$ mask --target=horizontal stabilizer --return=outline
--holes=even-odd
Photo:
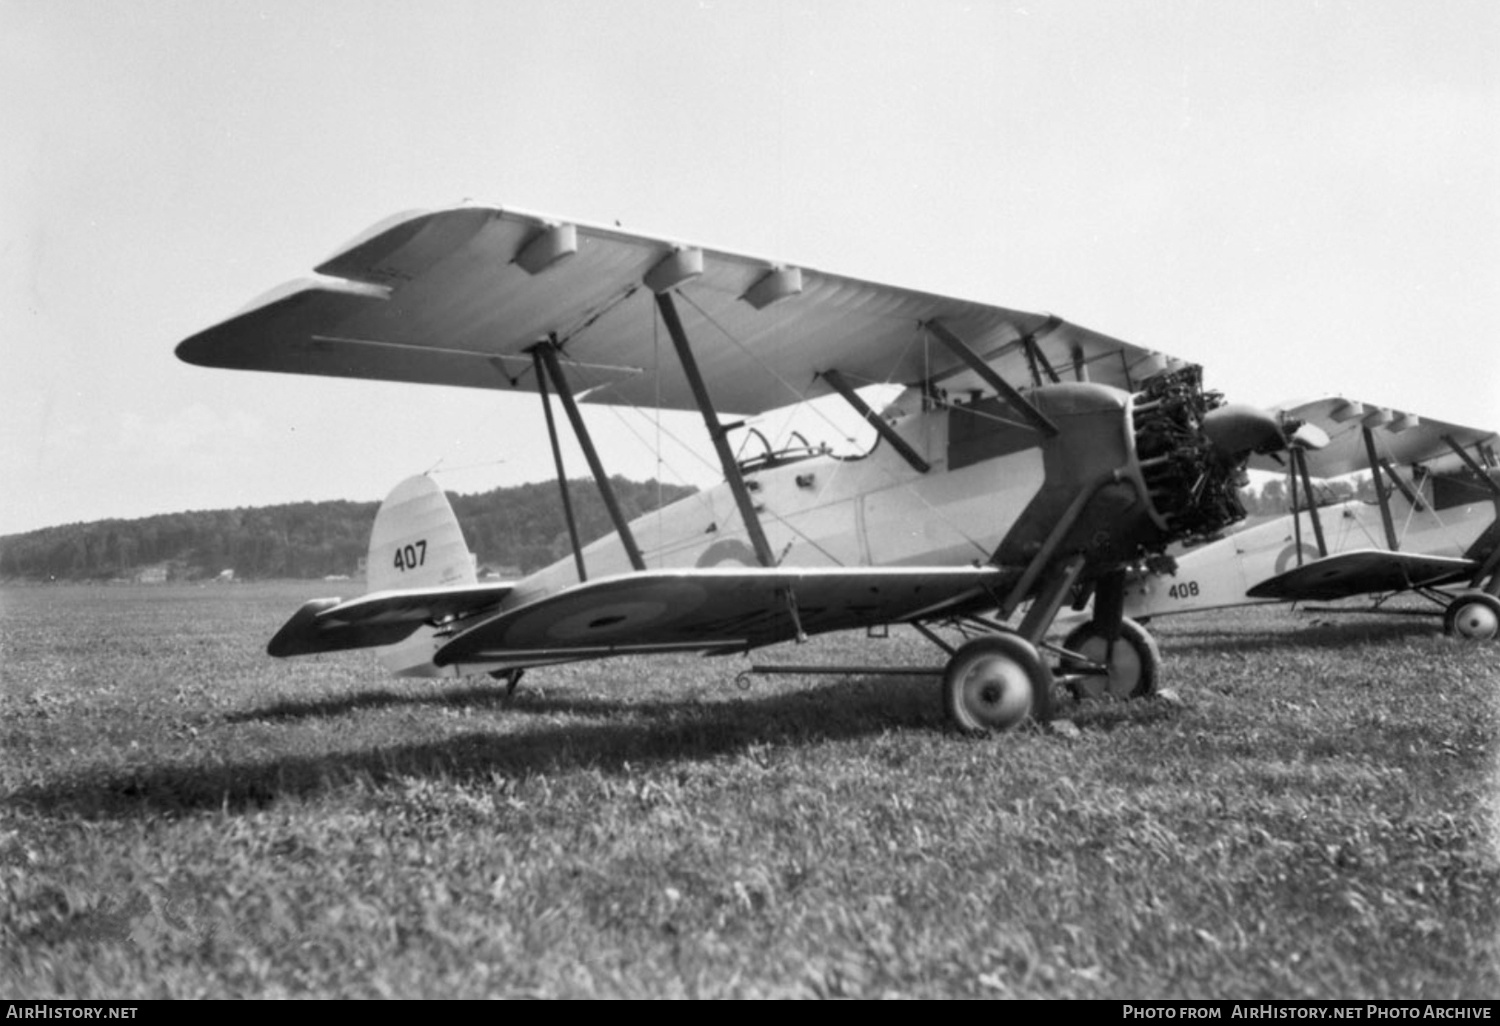
[[[392,645],[404,640],[421,625],[453,618],[465,618],[485,613],[497,606],[512,591],[512,584],[492,583],[373,593],[347,602],[336,598],[311,600],[303,605],[269,642],[268,651],[271,656],[284,657]]]
[[[968,607],[995,605],[992,591],[1002,586],[1004,571],[992,566],[945,568],[715,568],[645,571],[587,582],[529,604],[500,613],[457,636],[433,656],[439,666],[568,653],[594,655],[758,647],[808,634],[916,619]]]
[[[1248,597],[1286,601],[1318,600],[1326,601],[1358,595],[1440,585],[1467,577],[1474,572],[1477,563],[1466,559],[1374,549],[1366,549],[1342,553],[1315,560],[1267,579],[1248,589]]]

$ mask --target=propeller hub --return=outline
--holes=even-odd
[[[1231,461],[1236,461],[1253,453],[1270,453],[1286,448],[1288,441],[1280,421],[1273,415],[1262,409],[1247,404],[1234,403],[1221,406],[1204,415],[1201,427],[1203,433],[1220,455]]]

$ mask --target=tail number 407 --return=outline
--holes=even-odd
[[[426,539],[402,546],[398,546],[395,551],[394,560],[394,567],[403,572],[424,565],[427,546]]]

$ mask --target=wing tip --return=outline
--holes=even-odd
[[[310,600],[304,603],[270,640],[267,646],[267,653],[277,659],[325,651],[317,624],[318,617],[323,613],[340,605],[343,599],[334,597]]]

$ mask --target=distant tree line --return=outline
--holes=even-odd
[[[146,567],[166,567],[171,579],[210,578],[229,568],[237,578],[311,578],[354,573],[366,552],[378,502],[327,501],[227,510],[182,512],[129,520],[116,519],[54,527],[0,538],[0,579],[104,580],[135,577]],[[557,484],[545,481],[470,495],[448,494],[471,549],[482,564],[529,572],[567,555],[569,543]],[[694,492],[690,487],[611,478],[619,504],[629,519]],[[611,530],[608,514],[591,480],[570,482],[573,509],[585,544]]]
[[[1258,487],[1247,487],[1241,491],[1240,496],[1248,514],[1253,517],[1279,516],[1290,512],[1290,494],[1285,477],[1272,477]],[[1313,481],[1316,501],[1319,506],[1343,502],[1356,498],[1374,502],[1375,498],[1372,478],[1367,474],[1362,473],[1347,477]],[[1299,486],[1298,506],[1306,508],[1306,499]]]
[[[378,502],[327,501],[227,510],[182,512],[129,520],[108,520],[55,527],[0,538],[0,579],[103,580],[134,577],[147,567],[165,567],[171,579],[200,579],[231,569],[237,578],[311,578],[354,573],[365,554]],[[468,543],[482,565],[527,573],[566,556],[569,545],[557,483],[544,481],[469,495],[448,493]],[[692,488],[615,477],[610,480],[626,516],[633,518],[692,493]],[[574,511],[584,543],[605,535],[612,527],[592,480],[570,482]],[[1289,509],[1285,479],[1273,478],[1240,493],[1251,517],[1279,516]],[[1320,503],[1373,496],[1368,476],[1317,482]]]

